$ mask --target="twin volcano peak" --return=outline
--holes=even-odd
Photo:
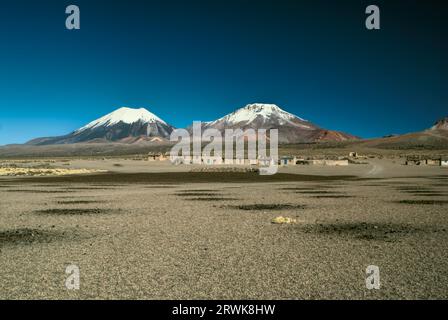
[[[294,119],[302,121],[306,121],[296,116],[283,110],[275,104],[253,103],[254,104],[249,104],[244,107],[239,109],[211,123],[225,122],[229,124],[235,124],[243,122],[248,123],[252,122],[258,119],[262,121],[270,120],[282,122],[287,123]]]
[[[210,128],[221,130],[228,129],[278,129],[279,139],[279,143],[292,143],[326,141],[340,141],[357,139],[357,137],[340,132],[323,129],[316,125],[284,110],[274,104],[253,103],[255,104],[249,104],[217,120],[210,122],[204,124],[205,129]]]
[[[28,144],[35,145],[69,144],[78,143],[103,142],[118,142],[131,143],[143,141],[153,141],[153,139],[169,139],[170,135],[174,128],[157,116],[144,108],[135,108],[122,107],[114,111],[89,123],[67,135],[55,137],[40,138],[29,141]]]
[[[167,123],[155,115],[144,108],[136,108],[122,107],[100,118],[89,123],[80,129],[76,130],[76,132],[80,132],[89,129],[102,126],[112,126],[121,122],[127,124],[133,124],[139,122],[145,124],[158,122],[167,125]]]
[[[99,142],[114,142],[131,143],[145,141],[154,141],[161,138],[167,141],[175,128],[167,123],[157,116],[144,108],[136,108],[122,107],[89,123],[65,136],[40,138],[32,140],[27,144],[36,145],[65,144]],[[287,143],[304,142],[314,142],[326,140],[338,141],[356,139],[356,137],[346,134],[329,130],[323,129],[316,125],[295,115],[283,110],[275,104],[253,103],[243,107],[214,121],[203,123],[204,128],[214,128],[219,130],[228,129],[278,129],[279,137],[279,142]]]

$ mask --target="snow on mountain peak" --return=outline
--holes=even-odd
[[[448,117],[444,117],[435,123],[431,130],[448,130]]]
[[[97,127],[104,126],[110,126],[122,122],[128,124],[132,124],[137,122],[148,123],[154,123],[158,122],[163,124],[167,124],[163,120],[158,117],[144,108],[137,109],[125,107],[122,107],[100,118],[89,123],[85,126],[77,130],[77,132]]]
[[[252,103],[254,104],[249,104],[244,107],[239,109],[232,113],[214,122],[223,121],[233,124],[243,122],[249,123],[259,118],[266,120],[274,118],[282,122],[289,122],[294,119],[297,119],[301,121],[306,121],[296,116],[281,109],[281,108],[274,104]]]

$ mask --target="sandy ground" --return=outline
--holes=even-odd
[[[64,165],[71,168],[104,169],[120,172],[106,179],[93,176],[72,180],[63,177],[39,178],[0,177],[0,298],[7,299],[245,299],[448,299],[448,169],[437,167],[407,167],[391,160],[372,160],[369,164],[340,167],[295,166],[280,169],[282,173],[296,175],[294,181],[266,181],[255,178],[221,180],[216,175],[208,183],[208,172],[192,183],[185,166],[174,167],[164,163],[123,160],[90,161],[76,160]],[[80,290],[67,290],[65,267],[71,264],[79,266],[81,273]],[[366,268],[376,264],[380,270],[381,289],[366,290]],[[298,220],[296,224],[272,224],[271,220],[280,215]],[[150,179],[160,172],[171,172],[170,179],[160,180]],[[327,176],[333,179],[301,178],[300,174]],[[359,178],[340,178],[335,176],[355,176]]]

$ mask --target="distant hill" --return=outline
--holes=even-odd
[[[421,149],[425,150],[442,149],[448,149],[448,116],[436,122],[430,129],[422,131],[400,135],[396,135],[375,139],[364,140],[357,143],[354,145],[359,145],[365,147],[385,149]]]
[[[111,142],[103,143],[99,142],[95,143],[58,144],[48,145],[34,145],[18,144],[14,145],[0,146],[0,158],[29,158],[74,157],[80,156],[85,157],[126,156],[127,155],[146,154],[150,152],[168,152],[173,144],[169,142],[154,142],[142,141],[144,142],[130,144]]]

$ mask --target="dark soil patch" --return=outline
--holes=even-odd
[[[251,205],[244,205],[230,206],[231,208],[248,211],[252,211],[269,210],[269,211],[284,210],[303,209],[306,207],[303,205],[279,204],[253,204]]]
[[[175,193],[176,196],[187,197],[193,196],[200,197],[219,197],[223,195],[222,191],[207,189],[193,189],[191,190],[181,190]]]
[[[408,190],[401,190],[402,192],[407,193],[411,193],[415,194],[422,193],[428,193],[435,192],[435,191],[428,189],[416,189],[414,190],[410,189]]]
[[[58,204],[91,204],[98,203],[102,203],[105,201],[91,200],[69,200],[65,201],[57,201]]]
[[[114,210],[103,209],[95,208],[86,209],[80,208],[54,208],[50,209],[40,210],[33,211],[38,214],[49,215],[67,215],[65,216],[72,215],[88,215],[109,214],[115,212]]]
[[[432,177],[428,177],[428,179],[437,180],[448,180],[448,176],[436,176]]]
[[[281,188],[278,190],[293,191],[313,191],[317,189],[319,190],[335,188],[333,187],[284,187],[286,188]]]
[[[64,190],[74,190],[72,191],[81,190],[110,190],[115,188],[105,187],[70,187],[68,188],[64,188]]]
[[[63,187],[70,187],[70,185],[64,184],[34,184],[32,185],[33,187],[46,188]]]
[[[96,196],[86,195],[82,195],[78,196],[78,197],[74,195],[69,195],[71,196],[59,196],[55,198],[62,199],[69,199],[71,200],[76,199],[93,198]]]
[[[186,197],[191,196],[214,196],[221,195],[221,193],[216,192],[212,193],[198,192],[187,192],[183,193],[175,193],[176,196],[184,196]]]
[[[330,194],[339,193],[334,191],[318,190],[315,190],[311,191],[298,191],[294,193],[305,194]]]
[[[66,190],[38,190],[20,189],[12,189],[10,190],[5,190],[6,192],[10,192],[27,193],[51,193],[49,194],[58,193],[67,193],[70,191]]]
[[[448,200],[399,200],[401,201],[396,201],[396,203],[405,204],[411,204],[416,205],[414,204],[425,205],[443,205],[448,204]]]
[[[354,198],[354,196],[346,195],[317,195],[315,196],[311,196],[311,198],[329,198],[333,199],[340,198]]]
[[[217,197],[205,197],[207,198],[200,197],[197,197],[193,198],[188,198],[185,200],[198,201],[229,201],[240,200],[235,198]]]
[[[24,228],[17,229],[5,230],[0,230],[0,247],[8,245],[26,245],[36,243],[47,243],[51,242],[55,240],[59,240],[65,237],[65,233],[61,232],[45,230]]]
[[[425,192],[426,191],[430,191],[430,189],[428,187],[424,186],[402,186],[400,187],[396,187],[397,190],[407,192],[405,191],[417,192],[421,191]]]
[[[208,193],[215,192],[219,192],[218,190],[208,189],[192,189],[190,190],[180,190],[177,192],[181,193],[198,192],[210,192]]]
[[[165,185],[170,184],[195,183],[228,183],[283,182],[306,181],[327,181],[354,180],[356,176],[332,176],[306,175],[279,173],[272,175],[262,175],[252,172],[243,173],[239,172],[172,172],[150,173],[125,173],[109,172],[100,174],[65,176],[40,177],[18,178],[15,183],[23,183],[27,182],[32,183],[86,183],[84,184],[94,183],[98,184],[102,183],[141,184],[161,184]]]
[[[155,188],[159,189],[160,188],[175,188],[178,186],[176,185],[151,185],[147,186],[144,186],[144,188],[152,189]]]
[[[380,183],[387,185],[400,186],[415,186],[415,183],[411,182],[399,181],[384,181]]]
[[[90,184],[91,187],[122,187],[129,186],[128,184]]]
[[[426,193],[420,192],[422,193],[414,193],[411,195],[418,196],[429,196],[427,197],[447,196],[448,198],[448,195],[444,193],[436,192],[424,192]]]
[[[439,230],[435,229],[426,230],[405,224],[371,223],[359,222],[361,223],[336,223],[308,225],[300,228],[302,230],[307,233],[311,233],[322,234],[332,236],[346,237],[364,240],[376,240],[392,242],[397,241],[400,237],[421,232],[431,232],[446,231],[443,229]]]

